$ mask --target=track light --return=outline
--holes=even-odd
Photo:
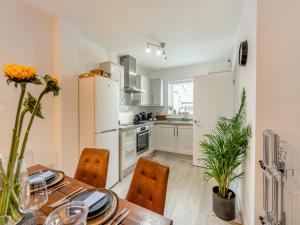
[[[165,62],[167,58],[165,51],[165,46],[167,45],[163,42],[159,44],[160,45],[149,43],[147,43],[146,52],[149,53],[151,52],[151,48],[150,47],[152,46],[156,48],[156,53],[159,57],[162,53],[162,58]]]
[[[149,44],[147,44],[146,52],[149,53],[151,52],[151,49]]]
[[[161,53],[161,51],[159,47],[156,52],[157,55],[160,55]]]

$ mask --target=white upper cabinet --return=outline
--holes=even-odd
[[[163,85],[164,87],[163,79],[152,79],[151,82],[151,94],[152,104],[150,105],[159,106],[163,106]]]
[[[119,82],[119,92],[120,90],[119,98],[121,103],[125,102],[124,101],[124,67],[118,64],[116,64],[112,62],[106,62],[100,64],[100,69],[106,72],[111,73],[111,79]]]
[[[163,80],[161,79],[149,79],[147,76],[143,75],[137,75],[136,78],[136,87],[143,90],[145,92],[141,93],[137,93],[133,95],[133,100],[134,104],[138,105],[149,106],[163,106]]]

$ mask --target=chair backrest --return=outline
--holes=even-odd
[[[138,161],[134,173],[128,193],[126,199],[131,202],[132,202],[157,213],[163,215],[164,211],[166,195],[167,187],[169,172],[169,167],[161,164],[145,157],[141,157]]]
[[[105,188],[106,184],[108,168],[109,156],[109,152],[107,149],[85,148],[82,153],[76,170],[75,176],[74,178],[85,183],[95,187],[101,188]]]

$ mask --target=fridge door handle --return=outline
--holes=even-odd
[[[100,132],[101,134],[105,133],[114,132],[112,131],[117,131],[119,129],[109,129],[111,130],[107,130]]]

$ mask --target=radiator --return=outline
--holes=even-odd
[[[289,194],[290,190],[286,188],[286,185],[289,177],[294,175],[294,169],[289,169],[287,161],[287,157],[290,152],[287,149],[287,143],[281,140],[279,135],[270,130],[265,130],[263,134],[263,160],[260,160],[259,163],[263,171],[263,204],[264,214],[260,218],[262,224],[267,225],[294,225],[290,222],[294,216],[298,216],[296,212],[295,214],[291,211],[294,209],[295,210],[299,209],[299,195],[298,198],[298,204],[296,201],[294,207],[287,207],[296,199],[292,196],[295,192]],[[300,225],[296,221],[295,225]],[[292,202],[286,203],[287,200]]]

